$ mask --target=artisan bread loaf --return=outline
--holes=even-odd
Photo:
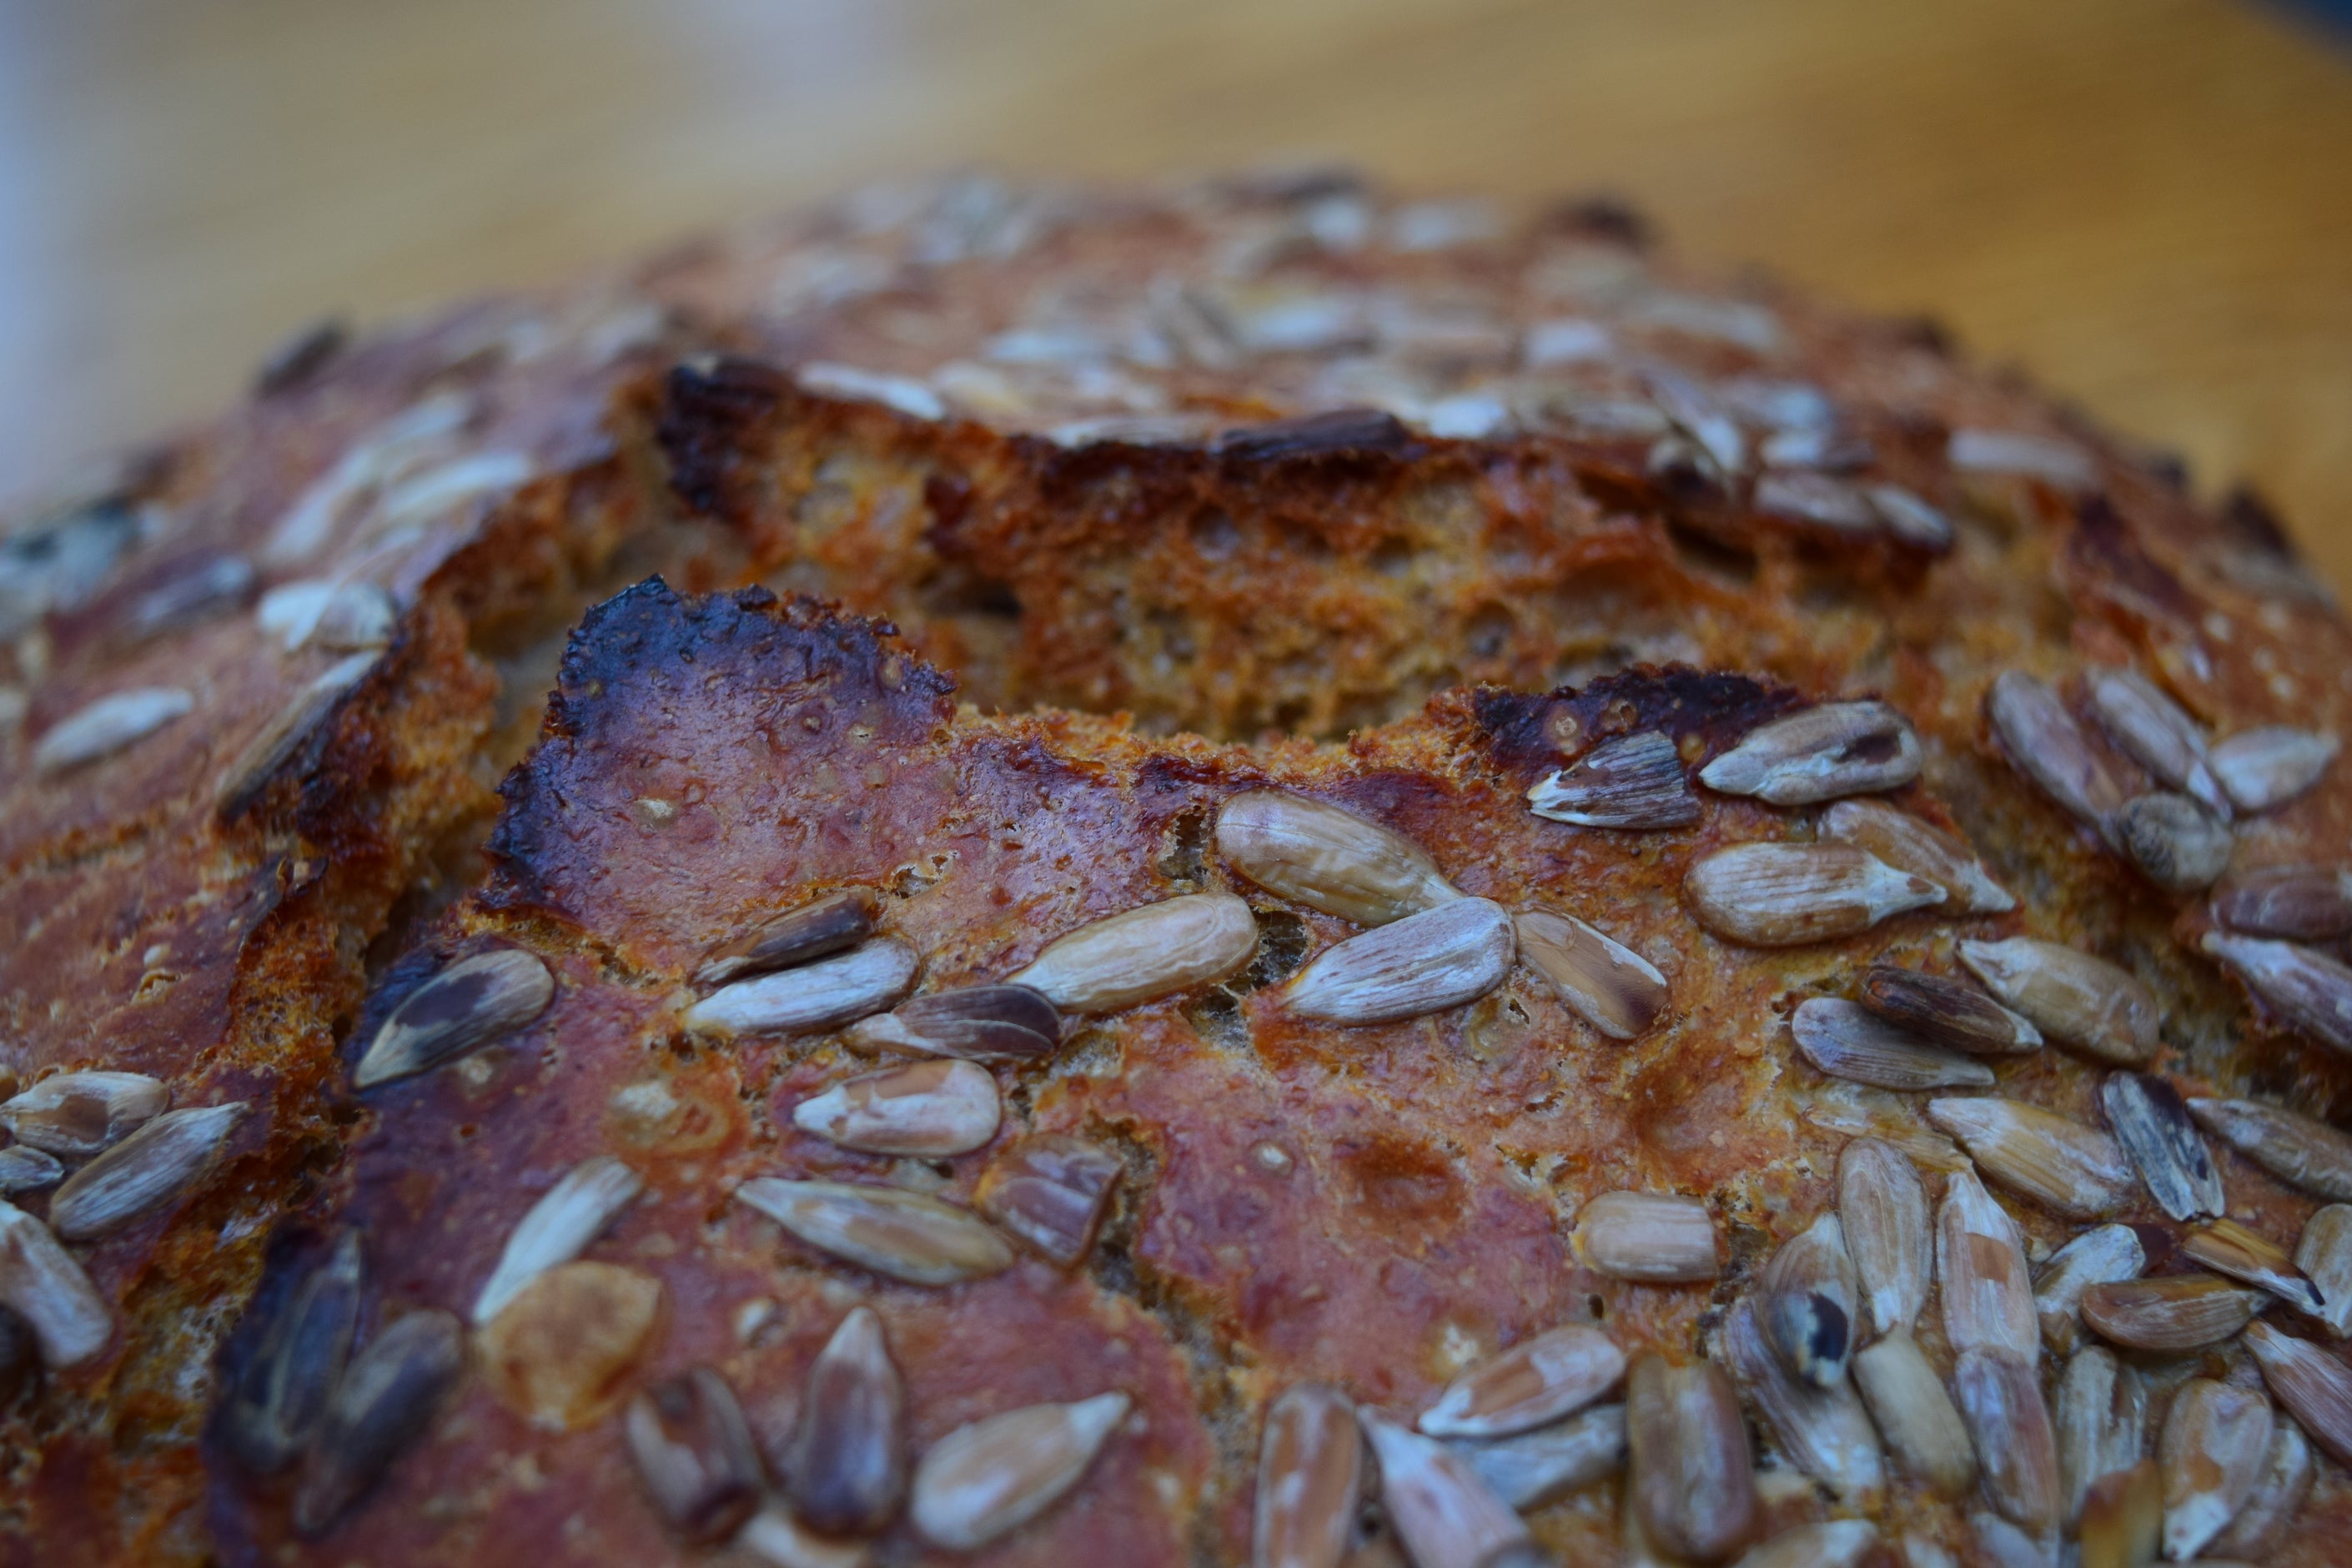
[[[2258,501],[2200,502],[2177,466],[1960,357],[1931,325],[1867,319],[1671,259],[1611,203],[1513,215],[1316,174],[1107,195],[965,179],[867,192],[559,291],[288,346],[239,409],[127,460],[100,495],[23,521],[0,552],[11,725],[5,739],[0,1268],[11,1554],[39,1562],[1089,1563],[2011,1563],[2221,1556],[2315,1568],[2352,1539],[2352,1147],[2347,788],[2334,754],[2352,714],[2352,638]]]

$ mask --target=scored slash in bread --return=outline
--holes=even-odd
[[[2337,1345],[2352,1181],[2352,973],[2339,942],[2352,801],[2334,755],[2352,712],[2347,627],[2255,502],[2201,507],[2168,466],[1955,357],[1937,334],[1686,269],[1606,204],[1515,217],[1324,175],[1107,196],[967,179],[859,195],[580,286],[282,356],[243,407],[0,542],[3,1066],[0,1333],[13,1488],[0,1539],[46,1563],[773,1562],[1514,1563],[1673,1549],[1696,1561],[1952,1560],[2116,1531],[2310,1568],[2352,1527],[2352,1373]],[[2038,1266],[2090,1234],[2136,1244],[2093,1273]],[[2224,1393],[2180,1406],[2153,1345]]]

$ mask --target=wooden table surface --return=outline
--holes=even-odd
[[[1934,310],[1980,354],[2016,361],[2126,430],[2186,452],[2209,491],[2242,474],[2271,494],[2337,583],[2352,586],[2352,46],[2276,12],[2212,0],[0,0],[0,501],[65,483],[85,458],[236,395],[260,351],[288,330],[332,310],[367,321],[490,285],[525,283],[857,179],[960,162],[1113,176],[1205,169],[1290,154],[1338,154],[1413,187],[1478,186],[1515,195],[1603,186],[1631,196],[1688,248],[1755,260],[1872,307]]]

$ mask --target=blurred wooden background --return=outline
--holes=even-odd
[[[2337,582],[2352,586],[2352,47],[2284,13],[2215,0],[0,0],[0,502],[63,481],[79,460],[236,395],[258,353],[284,331],[331,310],[367,319],[488,286],[527,282],[862,177],[961,162],[1116,176],[1337,153],[1412,186],[1475,185],[1515,194],[1603,186],[1633,197],[1688,248],[1757,260],[1869,305],[1939,313],[1977,353],[2017,361],[2131,432],[2186,451],[2206,489],[2244,473],[2271,493]]]

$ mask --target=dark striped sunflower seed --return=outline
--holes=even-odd
[[[1757,797],[1779,805],[1797,805],[1896,788],[1917,777],[1922,752],[1908,722],[1893,708],[1878,700],[1824,704],[1770,721],[1748,732],[1734,748],[1712,760],[1700,772],[1701,782],[1717,792]]]
[[[2202,1099],[2188,1101],[2191,1116],[2210,1133],[2280,1180],[2325,1198],[2352,1203],[2352,1137],[2309,1117],[2253,1100]]]
[[[992,1162],[982,1178],[974,1198],[979,1208],[1013,1237],[1061,1268],[1072,1268],[1087,1255],[1124,1167],[1115,1152],[1080,1138],[1060,1134],[1034,1134],[1011,1145]]]
[[[871,889],[855,887],[837,889],[775,916],[713,950],[694,974],[697,983],[712,985],[740,976],[789,968],[853,948],[872,935],[878,901]]]
[[[1899,870],[1924,878],[1947,890],[1948,909],[1956,912],[2002,912],[2015,907],[2015,898],[1993,880],[1971,848],[1958,837],[1880,801],[1850,799],[1837,802],[1822,816],[1819,827],[1822,837],[1858,847]]]
[[[1794,1464],[1845,1500],[1857,1501],[1881,1489],[1885,1482],[1884,1455],[1876,1430],[1852,1384],[1843,1379],[1828,1387],[1793,1376],[1769,1345],[1750,1301],[1742,1301],[1733,1310],[1724,1328],[1725,1356]]]
[[[2177,1222],[2225,1213],[2227,1198],[2219,1174],[2182,1099],[2168,1081],[2143,1073],[2111,1073],[2101,1085],[2101,1104],[2110,1129],[2161,1208]]]
[[[2237,974],[2256,995],[2296,1026],[2339,1051],[2352,1052],[2352,967],[2316,950],[2294,943],[2209,931],[2200,938],[2200,950],[2218,959]]]
[[[1801,1004],[1790,1019],[1791,1035],[1805,1058],[1824,1074],[1888,1089],[1909,1091],[1946,1088],[1990,1088],[1995,1081],[1992,1070],[1981,1061],[1931,1045],[1844,999],[1816,997]]]
[[[649,1387],[631,1403],[622,1424],[625,1443],[642,1483],[667,1526],[691,1543],[717,1542],[730,1538],[756,1510],[766,1486],[763,1469],[746,1419],[731,1388],[716,1370],[698,1367]]]
[[[307,1536],[320,1536],[381,1479],[399,1456],[424,1436],[464,1369],[464,1331],[455,1316],[436,1310],[421,1310],[404,1316],[382,1331],[349,1364],[329,1401],[316,1436],[308,1451],[294,1506],[295,1527]]]
[[[1036,1060],[1051,1054],[1060,1042],[1060,1015],[1042,994],[1025,985],[998,984],[961,987],[911,997],[893,1010],[859,1020],[847,1030],[848,1042],[858,1049],[991,1060]]]
[[[66,1240],[85,1240],[110,1234],[185,1194],[207,1173],[226,1140],[249,1111],[245,1102],[171,1110],[149,1121],[74,1173],[52,1195],[49,1209],[50,1228]]]
[[[1322,1384],[1300,1384],[1285,1392],[1268,1409],[1260,1448],[1253,1534],[1253,1568],[1338,1568],[1347,1551],[1360,1507],[1362,1445],[1354,1408],[1343,1394]]]
[[[1866,972],[1857,993],[1863,1005],[1880,1018],[1935,1044],[1975,1055],[2027,1055],[2042,1047],[2042,1037],[2032,1022],[1995,1002],[1981,987],[1968,981],[1878,963]]]
[[[554,980],[545,963],[527,951],[507,948],[472,954],[447,966],[408,994],[383,1022],[353,1070],[354,1087],[361,1089],[431,1070],[529,1025],[544,1012],[554,996]]]
[[[1283,792],[1258,789],[1230,797],[1218,811],[1214,838],[1219,854],[1242,875],[1280,897],[1365,926],[1379,926],[1460,896],[1421,847],[1394,832],[1330,804]]]
[[[326,1259],[308,1274],[273,1319],[237,1382],[224,1421],[224,1437],[240,1463],[257,1474],[274,1474],[292,1464],[317,1432],[346,1363],[361,1310],[363,1268],[359,1234],[347,1230]]]
[[[886,1528],[898,1510],[906,1491],[903,1384],[888,1350],[880,1319],[870,1308],[859,1306],[844,1318],[809,1371],[797,1426],[784,1464],[785,1488],[797,1518],[825,1535],[870,1534]]]
[[[1654,730],[1601,742],[1567,769],[1553,773],[1529,790],[1527,797],[1536,816],[1580,826],[1636,830],[1684,827],[1698,821],[1700,805],[1689,787],[1680,754],[1672,738]]]
[[[1945,902],[1945,889],[1926,879],[1901,872],[1851,845],[1751,843],[1717,850],[1698,860],[1685,876],[1685,893],[1701,924],[1717,935],[1748,945],[1770,947],[1811,943],[1860,933],[1893,915]]]
[[[2084,1321],[2105,1340],[2126,1348],[2176,1353],[2196,1351],[2227,1341],[2244,1330],[2268,1300],[2264,1292],[2235,1286],[2215,1276],[2202,1273],[2130,1280],[2090,1287],[2083,1295],[2082,1312]]]
[[[2297,865],[2267,867],[2230,877],[2213,889],[2210,903],[2214,917],[2223,927],[2243,935],[2314,942],[2329,942],[2352,932],[2352,875],[2336,868]]]
[[[2118,810],[2113,821],[2114,837],[2137,867],[2157,886],[2176,892],[2196,891],[2211,886],[2227,871],[2235,844],[2227,823],[2185,795],[2159,792],[2136,796]]]
[[[2249,1501],[2259,1480],[2271,1442],[2274,1413],[2263,1392],[2199,1377],[2184,1384],[2174,1396],[2158,1445],[2162,1480],[2164,1555],[2175,1562],[2195,1557]]]

